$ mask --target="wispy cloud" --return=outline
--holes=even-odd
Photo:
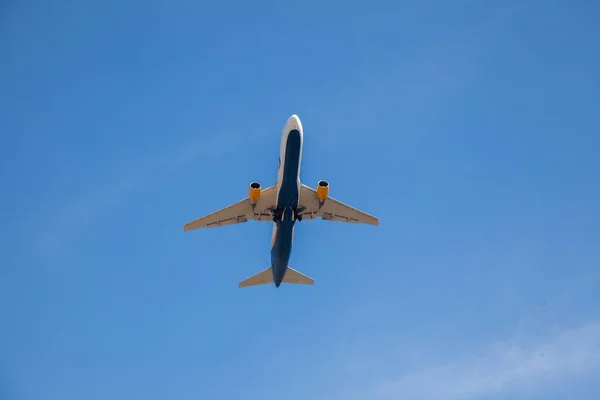
[[[395,380],[384,382],[380,382],[365,390],[362,390],[344,398],[367,398],[375,400],[401,399],[438,400],[463,400],[476,399],[486,396],[513,393],[534,393],[546,388],[549,382],[555,383],[600,372],[600,322],[594,322],[575,329],[567,330],[553,336],[525,345],[517,345],[513,343],[495,343],[478,355],[407,373]]]

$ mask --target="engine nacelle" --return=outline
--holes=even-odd
[[[322,204],[325,201],[328,196],[329,188],[329,184],[328,182],[324,180],[319,180],[321,181],[318,181],[316,190],[317,196]]]
[[[252,205],[255,205],[258,201],[260,197],[262,191],[261,186],[259,182],[252,182],[249,187],[249,198]]]

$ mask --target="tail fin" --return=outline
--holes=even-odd
[[[274,283],[272,270],[270,267],[254,275],[239,283],[238,288],[261,285],[270,283]],[[286,283],[295,284],[301,284],[312,285],[315,283],[313,279],[289,267],[288,267],[283,279],[282,282]]]

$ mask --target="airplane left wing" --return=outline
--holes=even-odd
[[[256,205],[253,207],[249,198],[246,198],[226,207],[190,222],[184,225],[184,231],[187,231],[202,228],[209,228],[241,223],[247,222],[248,220],[265,221],[272,221],[272,216],[269,209],[275,205],[276,199],[276,186],[274,185],[262,191]]]
[[[351,223],[361,223],[378,226],[379,222],[378,218],[357,209],[328,196],[322,204],[315,190],[303,184],[302,183],[300,194],[300,206],[305,209],[302,212],[302,218],[308,220],[320,217],[324,220]]]

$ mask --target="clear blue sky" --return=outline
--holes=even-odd
[[[73,1],[7,0],[0,7],[0,196],[2,259],[0,273],[0,400],[150,399],[267,399],[370,400],[596,399],[600,397],[600,135],[598,125],[600,106],[600,5],[593,1],[515,1],[329,2]],[[302,118],[305,134],[302,180],[313,187],[320,178],[330,180],[332,196],[382,218],[379,227],[303,221],[297,229],[291,265],[317,280],[314,287],[268,286],[239,290],[237,282],[269,266],[270,225],[254,223],[183,233],[183,223],[244,198],[251,180],[269,186],[275,181],[281,128],[294,112]]]

